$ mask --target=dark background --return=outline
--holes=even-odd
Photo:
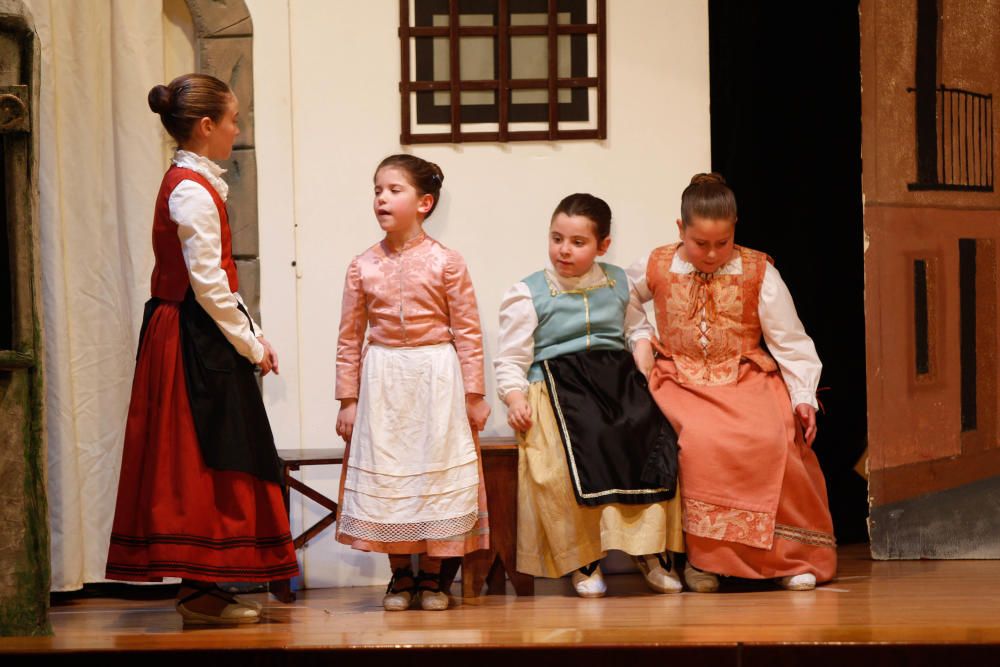
[[[826,478],[836,533],[840,543],[867,541],[867,482],[853,470],[866,448],[867,422],[863,296],[864,282],[861,174],[860,41],[857,2],[810,3],[806,14],[802,3],[783,0],[709,0],[712,169],[724,175],[736,194],[739,212],[736,242],[770,254],[791,292],[806,330],[813,337],[824,366],[819,397],[826,411],[819,418],[819,434],[814,445]]]

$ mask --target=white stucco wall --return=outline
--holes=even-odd
[[[611,0],[608,4],[608,140],[579,142],[400,146],[398,11],[396,0],[247,0],[254,23],[255,108],[259,190],[263,328],[280,353],[282,375],[265,379],[265,399],[280,448],[334,446],[337,403],[333,400],[336,344],[343,276],[350,259],[381,237],[371,210],[371,176],[379,159],[394,152],[409,151],[438,163],[446,174],[442,202],[426,226],[428,233],[461,252],[468,262],[477,291],[485,335],[488,373],[496,344],[497,308],[505,288],[545,263],[547,219],[558,200],[571,192],[588,191],[607,199],[614,213],[613,244],[607,260],[625,266],[656,245],[675,239],[680,193],[692,174],[710,167],[708,24],[706,0]],[[387,559],[345,549],[327,532],[302,551],[306,586],[315,587],[383,582],[388,576]],[[305,470],[306,479],[335,496],[338,467]],[[503,407],[493,395],[489,378],[493,412],[486,435],[508,434]],[[294,530],[318,517],[317,507],[304,500],[294,510]]]

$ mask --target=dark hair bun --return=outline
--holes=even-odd
[[[164,85],[156,85],[149,91],[148,98],[148,105],[153,112],[162,115],[170,111],[172,100],[172,96],[169,88]]]
[[[444,178],[443,172],[439,166],[436,163],[430,162],[428,163],[434,172],[431,177],[433,181],[435,180],[439,190],[442,185]]]
[[[709,184],[728,185],[722,175],[718,173],[713,172],[711,173],[700,173],[693,176],[690,182],[691,185],[705,185]]]

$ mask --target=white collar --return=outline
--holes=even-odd
[[[558,274],[554,267],[550,264],[545,270],[545,273],[549,279],[562,290],[570,290],[591,287],[606,280],[606,273],[596,261],[589,271],[581,276],[573,277],[564,277]]]
[[[172,162],[176,166],[192,170],[204,177],[213,187],[224,202],[227,201],[229,186],[221,176],[227,172],[213,161],[201,155],[190,151],[180,149],[175,152]]]
[[[738,275],[742,274],[742,262],[740,252],[734,251],[733,255],[728,262],[714,271],[713,275]],[[681,274],[695,273],[698,270],[691,263],[681,258],[680,254],[675,252],[670,269],[671,272]]]

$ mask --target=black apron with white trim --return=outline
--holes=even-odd
[[[670,500],[676,493],[678,466],[678,445],[676,433],[650,396],[646,379],[636,367],[631,353],[623,350],[596,350],[564,355],[543,362],[544,377],[566,455],[574,493],[579,504],[589,506],[617,503],[639,505]]]

